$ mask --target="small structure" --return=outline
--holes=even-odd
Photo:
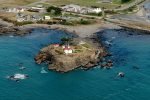
[[[94,8],[93,11],[93,13],[97,13],[97,14],[103,11],[102,10],[101,8]]]
[[[20,7],[16,8],[10,8],[9,7],[8,12],[17,13],[21,13],[25,11],[25,9]]]
[[[21,14],[17,14],[16,18],[18,22],[28,21],[32,21],[33,22],[43,20],[43,17],[38,15],[31,15]]]
[[[42,7],[31,7],[31,9],[30,7],[28,11],[34,12],[45,13],[46,11],[46,9]]]
[[[65,46],[64,51],[65,54],[69,54],[73,53],[73,50],[69,47],[71,46]]]
[[[71,12],[72,12],[84,14],[91,13],[100,13],[102,11],[101,8],[97,8],[83,7],[78,5],[70,4],[71,5],[67,5],[60,8],[64,11]]]
[[[44,16],[45,21],[46,20],[50,20],[52,18],[49,16]]]
[[[57,44],[53,44],[54,47],[59,47],[61,45]]]
[[[68,5],[61,7],[62,10],[70,12],[79,12],[81,9],[82,8],[78,5],[71,4],[69,5]]]

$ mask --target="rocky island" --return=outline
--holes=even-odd
[[[72,42],[63,44],[64,43],[58,44],[52,44],[48,46],[41,49],[39,54],[35,57],[35,60],[37,64],[42,64],[40,63],[46,62],[48,65],[48,69],[53,70],[60,72],[67,72],[73,70],[77,68],[81,68],[86,69],[86,70],[95,66],[99,64],[99,63],[102,58],[102,57],[106,56],[106,53],[103,47],[101,46],[97,46],[99,45],[95,43],[95,45],[93,42],[86,39],[82,39],[76,38],[78,39],[74,38]],[[109,62],[108,66],[111,67],[112,65],[112,61],[111,63]]]

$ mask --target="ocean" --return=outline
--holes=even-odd
[[[48,71],[46,64],[38,65],[35,63],[34,58],[41,48],[49,44],[54,43],[59,43],[62,37],[68,36],[69,35],[62,31],[53,30],[39,29],[34,29],[31,34],[22,37],[18,36],[0,36],[0,96],[0,100],[148,100],[150,96],[150,50],[150,35],[136,35],[138,34],[130,35],[125,32],[127,31],[106,30],[101,39],[104,43],[111,40],[111,45],[107,50],[113,54],[111,58],[114,62],[114,67],[111,69],[102,69],[98,66],[94,68],[87,71],[81,70],[82,69],[77,69],[68,73],[60,73],[52,71]],[[15,74],[16,73],[29,74],[29,79],[22,80],[19,82],[12,81],[7,79],[7,76]],[[123,78],[117,77],[118,72],[125,72],[125,77]],[[25,70],[20,70],[18,64],[22,63],[26,68]],[[43,68],[49,73],[41,73],[41,68]]]

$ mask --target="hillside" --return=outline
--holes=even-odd
[[[78,4],[84,6],[92,6],[103,7],[110,8],[114,8],[120,5],[116,4],[110,3],[101,3],[102,0],[47,0],[47,2],[53,5],[60,5],[73,4]]]
[[[34,2],[35,2],[40,0],[0,0],[0,7],[4,7],[17,6],[24,5]]]

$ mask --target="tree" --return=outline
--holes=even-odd
[[[62,10],[60,8],[52,6],[51,6],[47,8],[47,12],[51,12],[49,13],[56,15],[60,15]]]
[[[62,44],[69,45],[72,40],[72,38],[67,37],[63,37],[62,39],[61,37]]]
[[[113,2],[118,3],[126,3],[132,0],[113,0]]]

